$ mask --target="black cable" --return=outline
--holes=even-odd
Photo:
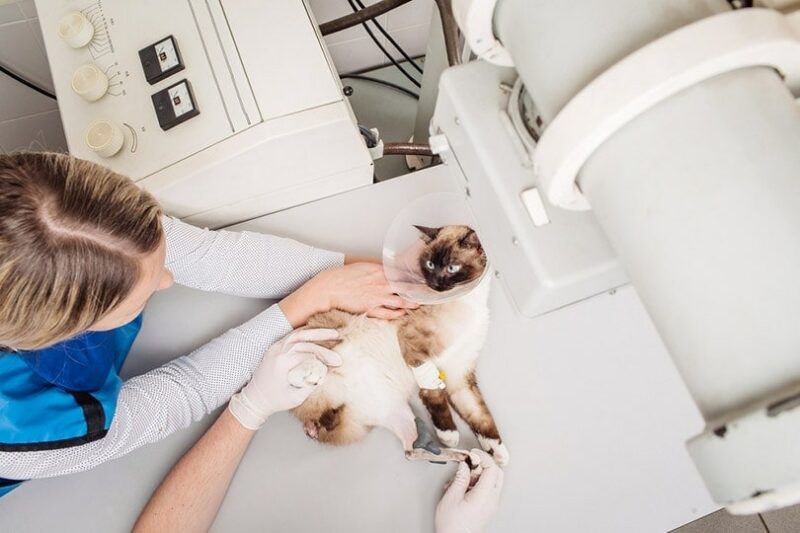
[[[413,0],[381,0],[362,10],[319,25],[320,32],[324,36],[344,30],[358,25],[367,20],[373,19],[387,12],[397,8],[412,1]]]
[[[56,100],[56,96],[53,94],[29,81],[18,75],[0,64],[0,72],[31,89],[49,98]]]
[[[373,132],[368,128],[362,125],[359,125],[359,129],[361,133],[361,135],[365,138],[368,148],[375,148],[378,144],[378,140]]]
[[[370,37],[376,45],[398,70],[402,72],[404,76],[410,80],[416,87],[421,88],[421,84],[407,71],[399,63],[386,49],[380,42],[365,21],[362,25]],[[353,0],[347,0],[354,12],[360,11]]]
[[[340,77],[343,79],[353,79],[365,81],[383,85],[385,86],[401,92],[419,101],[420,95],[400,85],[387,81],[367,76],[359,75],[345,75]]]
[[[421,74],[423,74],[423,70],[393,38],[387,31],[376,19],[372,19],[372,21],[379,30],[387,39],[401,54],[410,65]],[[355,0],[356,4],[362,9],[365,9],[365,6],[361,0]]]

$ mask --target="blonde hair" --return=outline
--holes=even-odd
[[[54,344],[88,329],[129,295],[139,278],[141,257],[157,249],[162,239],[161,210],[155,199],[127,178],[99,165],[63,154],[49,153],[20,153],[0,156],[0,348],[15,350],[32,350]]]

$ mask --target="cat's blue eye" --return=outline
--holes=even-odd
[[[449,264],[447,268],[447,272],[451,274],[454,274],[460,271],[461,267],[461,265],[457,264]]]
[[[425,264],[426,269],[430,271],[434,271],[435,267],[435,265],[431,260],[427,260]]]

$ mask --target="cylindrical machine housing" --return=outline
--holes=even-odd
[[[724,425],[745,412],[765,408],[797,388],[800,378],[800,157],[800,110],[778,73],[766,68],[749,68],[720,75],[681,92],[640,115],[601,145],[581,170],[577,182],[621,260],[709,427],[724,438]],[[502,0],[495,16],[496,33],[511,55],[546,124],[578,91],[610,66],[651,41],[693,21],[729,9],[725,1],[657,0],[642,3],[636,0],[571,2],[569,11],[557,0]],[[741,499],[778,487],[756,487],[747,492],[738,488],[725,492]]]

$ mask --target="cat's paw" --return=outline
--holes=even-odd
[[[510,458],[508,450],[504,443],[503,445],[500,440],[482,437],[483,436],[477,436],[483,450],[492,455],[496,463],[501,466],[506,466],[508,463]]]
[[[453,448],[457,446],[459,441],[459,435],[458,431],[454,430],[444,430],[436,429],[436,433],[439,440],[445,447]]]
[[[327,374],[327,366],[319,360],[312,358],[304,361],[290,370],[287,377],[290,384],[294,387],[301,388],[309,385],[318,385]]]

